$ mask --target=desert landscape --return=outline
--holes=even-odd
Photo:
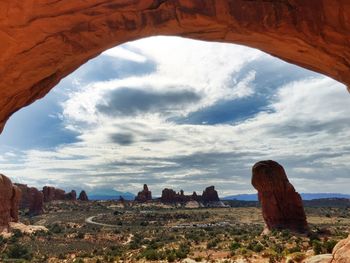
[[[140,262],[301,263],[350,263],[350,148],[347,144],[350,138],[350,0],[103,0],[2,0],[0,7],[0,262],[77,263]]]
[[[67,193],[60,189],[45,186],[41,192],[34,188],[29,188],[31,193],[18,198],[17,189],[25,194],[26,185],[11,185],[10,180],[3,175],[1,189],[6,190],[5,182],[14,189],[12,199],[3,199],[3,204],[9,201],[8,212],[4,208],[2,216],[1,259],[5,262],[16,261],[47,262],[223,262],[331,262],[337,256],[347,260],[346,252],[339,255],[338,249],[334,249],[337,243],[349,235],[350,215],[349,199],[316,199],[303,202],[300,196],[289,182],[282,166],[273,161],[263,161],[255,164],[252,170],[252,183],[258,190],[260,202],[244,201],[221,201],[214,186],[207,187],[201,195],[185,195],[183,190],[177,193],[171,189],[164,189],[160,198],[152,199],[152,193],[146,184],[133,201],[128,201],[121,197],[117,200],[89,201],[87,193],[83,190],[77,199],[75,191]],[[346,249],[346,241],[342,241],[340,249]],[[20,202],[22,209],[18,210]]]

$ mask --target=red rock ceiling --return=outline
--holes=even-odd
[[[241,44],[260,49],[284,60],[327,75],[350,86],[350,0],[179,0],[14,0],[8,0],[0,2],[0,131],[12,113],[42,97],[64,77],[84,63],[109,48],[131,40],[154,35],[173,35],[206,40]]]

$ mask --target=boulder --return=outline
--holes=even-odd
[[[350,263],[350,235],[348,238],[344,239],[337,243],[333,250],[333,259],[332,263]]]
[[[135,201],[142,202],[144,202],[152,200],[152,196],[151,191],[148,190],[148,188],[147,184],[144,184],[143,189],[143,190],[139,192],[135,199]]]
[[[88,197],[85,191],[83,191],[85,190],[81,191],[79,195],[78,200],[83,201],[89,201]]]
[[[302,201],[301,197],[295,190],[293,186],[289,181],[283,167],[275,161],[269,160],[267,161],[261,161],[255,164],[252,169],[252,184],[258,192],[258,196],[262,207],[262,213],[266,224],[267,230],[278,229],[287,229],[298,232],[307,232],[308,227]]]
[[[4,175],[0,174],[0,232],[5,230],[9,230],[9,222],[18,222],[18,211],[21,194],[20,190],[17,186],[13,185],[10,179]]]
[[[33,187],[28,187],[27,185],[23,184],[15,184],[21,191],[22,195],[20,203],[20,208],[23,209],[28,209],[28,214],[31,216],[39,215],[43,213],[43,193],[38,190],[37,188]]]
[[[203,192],[202,196],[202,200],[204,203],[215,202],[219,202],[220,200],[217,191],[216,191],[214,186],[208,186]]]

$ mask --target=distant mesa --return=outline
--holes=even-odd
[[[209,186],[204,190],[202,195],[197,195],[196,191],[195,193],[194,191],[192,195],[185,195],[183,190],[179,190],[181,191],[177,193],[172,189],[166,188],[162,190],[162,194],[159,200],[163,203],[169,204],[182,203],[193,202],[197,202],[201,204],[212,204],[216,203],[215,207],[216,206],[221,206],[223,205],[220,200],[217,191],[216,191],[214,186]]]
[[[29,216],[34,216],[42,214],[44,212],[43,205],[44,200],[43,193],[38,190],[37,188],[33,187],[29,187],[25,184],[15,184],[21,191],[21,199],[20,203],[19,208],[24,210],[28,209],[28,212],[27,212]]]
[[[287,229],[298,232],[307,232],[308,227],[302,201],[301,197],[295,190],[293,186],[289,181],[283,167],[275,161],[269,160],[267,161],[261,161],[255,164],[252,169],[252,184],[258,192],[258,198],[261,203],[263,216],[266,224],[267,230],[278,229]]]
[[[81,201],[89,201],[89,199],[85,191],[83,190],[82,190],[79,195],[78,200]]]
[[[76,201],[77,199],[76,191],[74,190],[68,193],[61,189],[49,186],[44,186],[42,191],[44,196],[44,202],[48,202],[55,201],[63,200]]]
[[[135,199],[135,201],[140,202],[144,202],[151,201],[152,199],[152,195],[151,191],[149,191],[147,184],[144,184],[143,189],[142,191],[138,192],[138,194]]]
[[[17,186],[13,184],[9,178],[4,175],[0,174],[0,233],[4,231],[9,231],[9,222],[18,222],[18,212],[21,195],[21,190]]]

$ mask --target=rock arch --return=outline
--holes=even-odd
[[[89,1],[79,0],[13,0],[0,2],[0,132],[12,113],[42,97],[64,77],[84,63],[107,49],[131,40],[154,35],[174,35],[210,41],[217,41],[240,44],[260,49],[284,60],[327,75],[350,86],[350,2],[346,0],[212,0],[205,1],[197,0],[93,0]]]

